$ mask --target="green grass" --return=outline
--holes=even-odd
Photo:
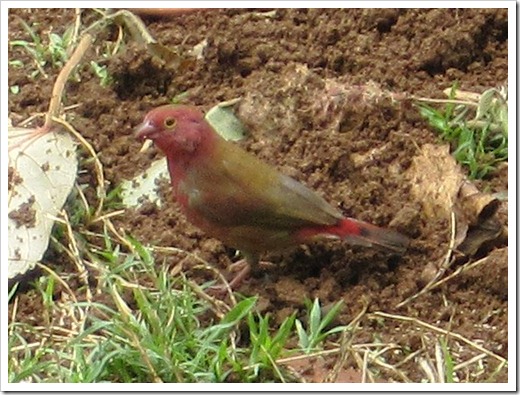
[[[135,252],[123,254],[119,245],[105,234],[105,249],[93,249],[89,259],[99,272],[97,278],[98,294],[105,295],[103,302],[95,300],[71,302],[66,309],[56,300],[58,280],[52,276],[42,276],[33,283],[34,291],[42,296],[44,322],[38,328],[14,321],[9,324],[9,381],[54,382],[224,382],[228,381],[251,382],[282,382],[291,380],[289,372],[277,363],[278,359],[308,351],[291,345],[289,340],[296,337],[295,326],[296,312],[287,317],[276,327],[271,322],[271,315],[257,312],[257,297],[242,298],[233,306],[216,308],[198,286],[194,285],[183,276],[170,276],[168,268],[155,262],[151,251],[132,238],[127,238]],[[316,300],[307,314],[311,317],[310,328],[313,349],[323,346],[329,335],[339,332],[342,327],[324,331],[339,311],[339,303],[323,318],[316,312],[320,303]],[[68,313],[77,318],[75,329],[64,330],[56,323],[69,320]],[[27,343],[26,338],[38,339],[32,344]],[[76,297],[82,292],[80,287]]]
[[[508,161],[508,146],[507,91],[493,88],[486,91],[482,94],[477,102],[455,100],[458,95],[456,87],[452,87],[450,98],[441,110],[423,103],[419,104],[419,112],[438,133],[443,139],[451,144],[453,155],[457,161],[468,169],[469,177],[473,179],[481,179],[493,173],[500,162]]]
[[[111,84],[113,80],[111,76],[109,75],[108,70],[106,65],[100,65],[98,62],[92,61],[90,63],[91,68],[95,75],[99,78],[101,87],[107,87]]]
[[[40,75],[47,79],[48,76],[45,70],[49,67],[56,69],[61,69],[68,60],[72,52],[74,37],[74,26],[68,27],[62,35],[50,32],[44,37],[39,36],[35,30],[34,25],[30,26],[20,18],[19,20],[24,30],[28,33],[30,40],[12,40],[8,43],[12,48],[21,47],[28,53],[33,60],[36,67],[29,74],[31,78],[35,79]],[[100,64],[111,56],[111,48],[105,45],[98,61],[90,61],[90,68],[93,74],[99,78],[101,86],[106,87],[112,83],[112,78],[109,74],[106,65]],[[18,59],[9,60],[9,67],[17,68],[21,68],[25,67],[24,63]],[[10,89],[13,94],[18,93],[19,87],[15,86]],[[77,74],[71,76],[77,81],[81,80]]]
[[[453,376],[454,378],[454,364],[453,357],[449,348],[448,342],[446,338],[440,338],[440,345],[442,352],[444,363],[445,383],[453,383],[454,381]]]
[[[333,334],[347,330],[347,326],[337,326],[329,329],[329,327],[334,319],[340,311],[343,301],[341,300],[330,308],[330,309],[322,318],[322,309],[320,305],[319,299],[315,298],[314,302],[306,301],[306,303],[308,314],[308,326],[306,330],[303,323],[299,320],[296,320],[296,327],[299,339],[299,345],[304,352],[307,353],[315,352],[327,337]]]
[[[24,20],[18,19],[25,31],[29,34],[31,40],[13,40],[9,42],[10,46],[15,47],[20,47],[27,51],[34,61],[37,68],[30,73],[30,78],[36,78],[39,74],[47,78],[44,68],[48,66],[59,69],[65,64],[69,57],[69,48],[71,44],[72,35],[73,31],[73,27],[69,27],[61,36],[55,33],[50,32],[44,41],[35,31],[34,26],[29,26]],[[15,67],[24,67],[23,63],[19,60],[10,60],[9,65]]]

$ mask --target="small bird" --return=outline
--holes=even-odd
[[[329,238],[344,240],[353,244],[379,247],[397,253],[404,253],[409,243],[409,238],[393,230],[380,228],[371,224],[343,216],[341,212],[332,206],[316,193],[299,182],[283,174],[238,146],[222,138],[205,119],[203,114],[197,107],[185,105],[164,105],[150,111],[136,130],[136,137],[142,140],[150,139],[166,156],[174,196],[189,221],[211,236],[240,251],[245,259],[242,271],[229,283],[233,288],[258,266],[260,253]]]

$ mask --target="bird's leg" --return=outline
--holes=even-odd
[[[251,273],[254,275],[258,273],[259,267],[259,258],[258,254],[247,252],[242,252],[244,258],[234,263],[230,266],[230,270],[233,271],[240,270],[238,274],[234,276],[229,284],[232,289],[236,289]]]
[[[230,271],[233,272],[240,271],[232,279],[229,283],[229,287],[233,290],[236,290],[242,283],[251,273],[256,274],[259,269],[259,257],[257,254],[246,252],[241,252],[244,258],[234,263],[229,266]],[[220,297],[224,295],[226,291],[226,287],[222,285],[217,285],[209,288],[208,290],[210,293]]]

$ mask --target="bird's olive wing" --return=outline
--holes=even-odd
[[[190,209],[207,219],[224,226],[230,226],[251,225],[284,229],[320,225],[333,225],[342,217],[341,213],[334,208],[316,193],[292,178],[280,173],[274,168],[262,162],[246,152],[239,149],[221,160],[218,167],[212,161],[212,167],[201,166],[186,178],[185,191],[188,196]],[[209,186],[202,189],[201,185]]]

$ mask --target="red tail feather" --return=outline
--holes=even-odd
[[[410,242],[409,238],[392,229],[384,229],[368,223],[350,218],[345,218],[336,225],[332,226],[324,226],[306,229],[299,232],[300,239],[310,239],[322,236],[330,236],[339,238],[353,244],[386,249],[398,253],[403,253],[407,248]]]
[[[381,228],[371,224],[350,218],[345,218],[340,222],[338,236],[343,239],[354,244],[373,246],[379,247],[400,253],[404,252],[407,248],[410,242],[409,238],[394,230]]]

